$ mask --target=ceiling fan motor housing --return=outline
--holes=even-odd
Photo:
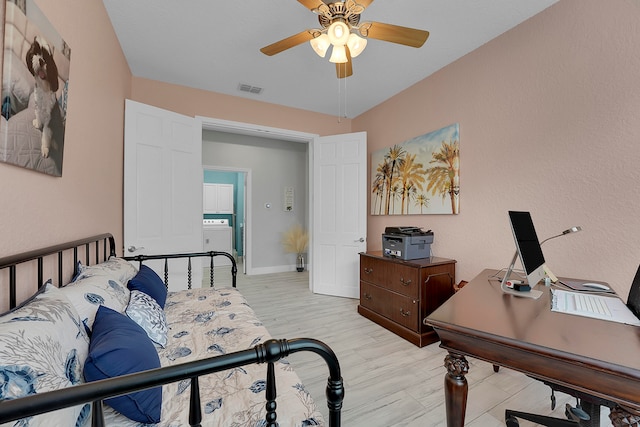
[[[320,7],[317,12],[320,25],[324,28],[328,28],[334,21],[341,21],[346,23],[351,27],[357,27],[360,21],[360,14],[365,9],[352,0],[345,2],[338,2],[327,4],[326,7]]]

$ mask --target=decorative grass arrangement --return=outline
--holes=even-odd
[[[287,253],[293,253],[300,254],[304,253],[307,248],[309,240],[309,234],[298,224],[294,224],[290,229],[283,233],[282,242],[284,248]]]

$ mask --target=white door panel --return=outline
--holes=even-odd
[[[189,252],[202,251],[202,144],[200,123],[193,118],[132,101],[127,99],[125,113],[124,201],[124,246],[126,255]],[[172,289],[186,288],[186,282],[181,278],[187,267],[186,262],[177,266],[171,264],[169,282]],[[192,259],[193,283],[199,286],[201,281],[200,259]],[[152,267],[162,278],[164,274],[159,263],[151,263]]]
[[[346,297],[359,298],[359,253],[366,250],[366,199],[367,195],[366,180],[366,132],[350,134],[320,137],[314,141],[313,172],[313,206],[314,212],[312,254],[312,285],[313,292]]]

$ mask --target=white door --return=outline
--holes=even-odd
[[[366,250],[366,203],[367,197],[366,172],[367,168],[366,143],[366,132],[315,138],[313,142],[313,197],[312,202],[313,222],[311,271],[313,292],[344,297],[359,298],[359,253]]]
[[[249,199],[249,188],[248,183],[251,178],[251,172],[250,171],[243,173],[244,197],[243,205],[244,207],[244,216],[240,220],[239,225],[241,230],[240,233],[242,244],[242,264],[243,274],[247,274],[248,255],[247,250],[248,245],[247,232],[248,230],[247,225],[249,216],[248,214],[251,208],[248,203]]]
[[[124,170],[124,246],[126,255],[195,252],[202,252],[202,186],[203,182],[202,167],[202,147],[201,125],[196,119],[126,99],[125,118]],[[170,264],[169,286],[171,290],[183,289],[187,286],[185,276],[187,261],[176,265]],[[202,270],[200,259],[192,259],[193,283],[196,287],[201,285]],[[161,263],[151,263],[152,267],[164,278]]]

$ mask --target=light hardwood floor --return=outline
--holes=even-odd
[[[446,426],[443,385],[445,370],[443,363],[446,352],[438,347],[438,343],[419,348],[356,313],[357,300],[313,294],[308,289],[308,271],[249,276],[238,273],[238,287],[274,338],[314,338],[323,341],[333,349],[339,359],[345,386],[345,397],[342,414],[343,427]],[[467,377],[469,385],[466,425],[472,427],[493,427],[504,426],[504,412],[506,408],[560,417],[564,417],[565,403],[575,404],[575,399],[556,392],[557,405],[553,413],[550,408],[550,388],[524,375],[504,368],[495,374],[491,365],[485,362],[469,358],[470,368]],[[288,358],[325,417],[328,413],[324,394],[328,372],[322,360],[314,354],[296,353]],[[611,426],[606,408],[602,408],[601,427]],[[216,284],[226,283],[224,273],[216,269]],[[528,427],[536,424],[521,420],[520,427]]]

